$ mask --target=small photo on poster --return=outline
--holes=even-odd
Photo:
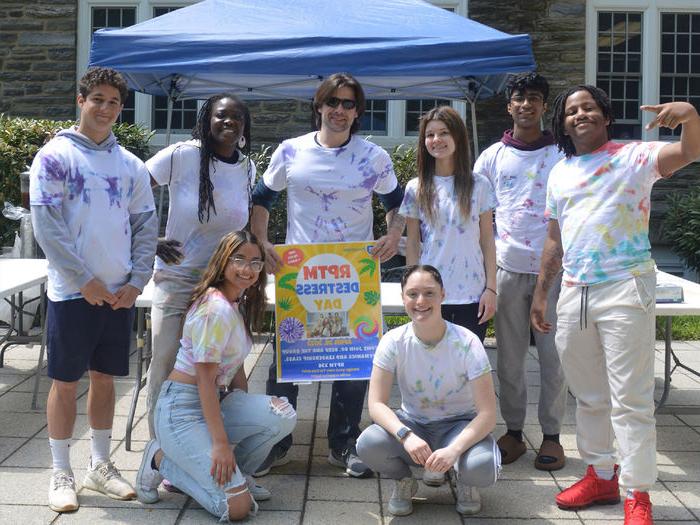
[[[308,338],[349,337],[348,324],[349,316],[347,311],[341,311],[339,312],[317,313],[307,313],[307,322]]]

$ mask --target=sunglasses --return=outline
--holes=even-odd
[[[233,265],[236,270],[242,270],[248,267],[254,272],[260,272],[264,267],[264,262],[259,260],[253,260],[249,261],[241,257],[231,257],[229,260]]]
[[[342,105],[343,109],[348,110],[354,109],[356,106],[356,101],[351,99],[342,99],[335,97],[331,97],[324,103],[333,109],[339,106],[337,105]]]

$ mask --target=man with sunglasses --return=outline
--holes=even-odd
[[[287,222],[286,243],[293,244],[373,240],[372,194],[376,192],[387,213],[388,233],[377,240],[372,254],[382,262],[395,255],[405,221],[397,212],[403,197],[403,190],[397,181],[389,155],[380,147],[356,135],[365,106],[364,93],[359,83],[349,74],[337,73],[324,80],[316,91],[312,105],[317,131],[284,141],[274,153],[269,166],[253,192],[252,231],[265,245],[267,270],[273,274],[282,264],[267,236],[269,212],[281,190],[287,189]],[[374,474],[356,455],[354,442],[361,432],[359,427],[368,381],[334,381],[332,388],[328,429],[329,463],[345,468],[347,474],[354,477],[368,477]],[[287,397],[296,409],[297,385],[276,382],[276,365],[273,361],[267,383],[267,394]],[[287,463],[287,453],[292,443],[291,435],[276,445],[256,475],[265,475],[272,467]]]

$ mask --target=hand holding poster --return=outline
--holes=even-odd
[[[277,382],[296,382],[347,379],[369,379],[371,372],[373,355],[382,332],[379,261],[370,255],[373,242],[350,242],[275,246],[284,264],[276,275],[276,328]]]

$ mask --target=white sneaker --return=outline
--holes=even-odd
[[[442,486],[445,482],[445,474],[440,472],[430,471],[432,470],[425,469],[423,473],[423,483],[428,486],[434,487],[438,487]]]
[[[105,461],[89,467],[83,482],[83,486],[92,490],[100,492],[114,499],[121,500],[131,500],[136,498],[136,492],[132,486],[121,474],[111,461]]]
[[[252,475],[246,475],[247,484],[250,493],[256,501],[265,501],[271,499],[271,492],[263,486],[257,484],[255,480]]]
[[[459,483],[456,484],[457,500],[456,509],[459,514],[464,515],[470,515],[478,513],[481,509],[481,500],[479,492],[476,487],[464,485]]]
[[[74,476],[71,470],[59,470],[52,473],[48,493],[49,508],[56,512],[67,512],[77,510],[79,507],[75,486]]]
[[[155,503],[159,500],[158,487],[163,479],[159,471],[153,469],[151,466],[152,461],[156,453],[160,448],[158,441],[152,438],[147,444],[144,451],[138,473],[137,474],[135,486],[138,500],[143,503]]]
[[[413,510],[412,505],[412,498],[416,493],[418,489],[417,481],[411,477],[407,477],[399,480],[395,480],[395,485],[394,490],[388,504],[388,510],[392,515],[399,516],[403,516],[411,514]]]

